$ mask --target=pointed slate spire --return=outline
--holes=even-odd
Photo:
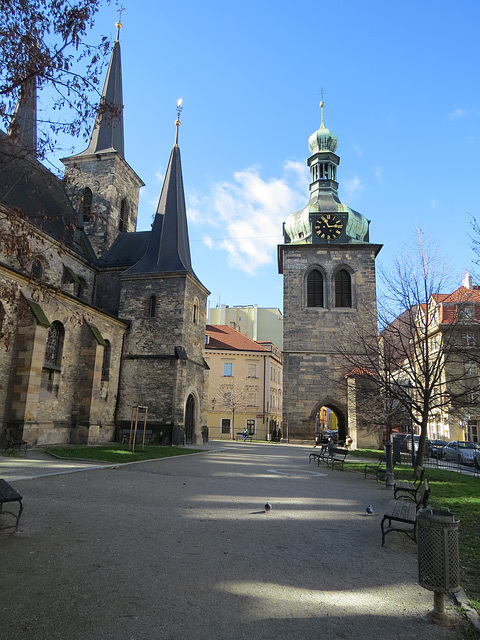
[[[176,143],[171,153],[147,249],[144,255],[134,266],[127,270],[127,273],[140,273],[189,272],[195,275],[192,268],[191,261],[181,163],[180,150]]]
[[[123,100],[120,44],[117,32],[117,39],[114,44],[106,78],[93,130],[88,148],[78,155],[82,156],[96,154],[108,151],[116,151],[123,159],[124,157]]]
[[[7,133],[10,138],[20,147],[26,152],[31,154],[36,157],[37,153],[37,107],[36,84],[36,77],[34,76],[23,83],[13,117]]]

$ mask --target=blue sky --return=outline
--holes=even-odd
[[[337,134],[340,163],[338,174],[340,199],[370,219],[370,241],[384,245],[377,260],[386,269],[411,240],[415,226],[439,243],[442,253],[452,256],[452,274],[459,285],[465,270],[472,270],[470,216],[479,216],[479,178],[480,116],[479,48],[480,3],[476,0],[404,2],[343,0],[333,2],[244,0],[239,3],[214,1],[169,3],[140,0],[123,0],[121,43],[122,51],[126,160],[146,183],[141,193],[138,229],[148,229],[159,197],[162,179],[174,139],[177,98],[184,98],[180,139],[193,265],[198,277],[211,292],[210,304],[255,304],[282,309],[283,278],[277,273],[276,246],[282,239],[282,221],[308,202],[308,137],[320,126],[319,100],[324,89],[325,125]],[[96,32],[115,37],[116,7],[105,6],[97,18]],[[80,140],[74,150],[82,151],[87,146]]]

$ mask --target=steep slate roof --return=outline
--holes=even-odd
[[[88,148],[84,151],[72,157],[78,157],[116,151],[123,159],[124,157],[123,100],[120,45],[118,38],[114,44],[100,103]]]
[[[182,173],[180,150],[176,144],[172,149],[155,217],[147,248],[141,259],[132,267],[125,272],[131,274],[189,272],[196,278],[191,263],[187,222]]]
[[[105,267],[110,267],[121,266],[128,267],[134,265],[141,257],[145,253],[149,240],[151,232],[147,231],[138,232],[120,233],[115,240],[106,255],[98,261],[100,266]]]
[[[0,168],[1,172],[0,191],[0,202],[9,208],[17,209],[28,218],[29,222],[38,227],[55,239],[65,244],[87,258],[93,261],[95,257],[90,243],[85,233],[76,226],[77,220],[76,214],[66,193],[62,180],[49,171],[31,154],[26,152],[14,142],[4,133],[0,131]]]
[[[231,327],[224,325],[206,325],[206,333],[210,338],[209,342],[206,346],[206,350],[223,350],[246,351],[253,351],[265,353],[270,353],[270,350],[265,348],[257,342],[250,339]]]

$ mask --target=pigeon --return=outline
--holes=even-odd
[[[373,512],[373,507],[370,505],[369,504],[366,508],[366,511],[368,515],[371,515]]]
[[[265,512],[267,513],[272,509],[272,505],[267,501],[265,505]]]

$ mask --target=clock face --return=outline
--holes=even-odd
[[[314,230],[318,237],[325,240],[332,240],[339,237],[343,230],[343,223],[339,217],[333,214],[326,214],[315,219]]]

